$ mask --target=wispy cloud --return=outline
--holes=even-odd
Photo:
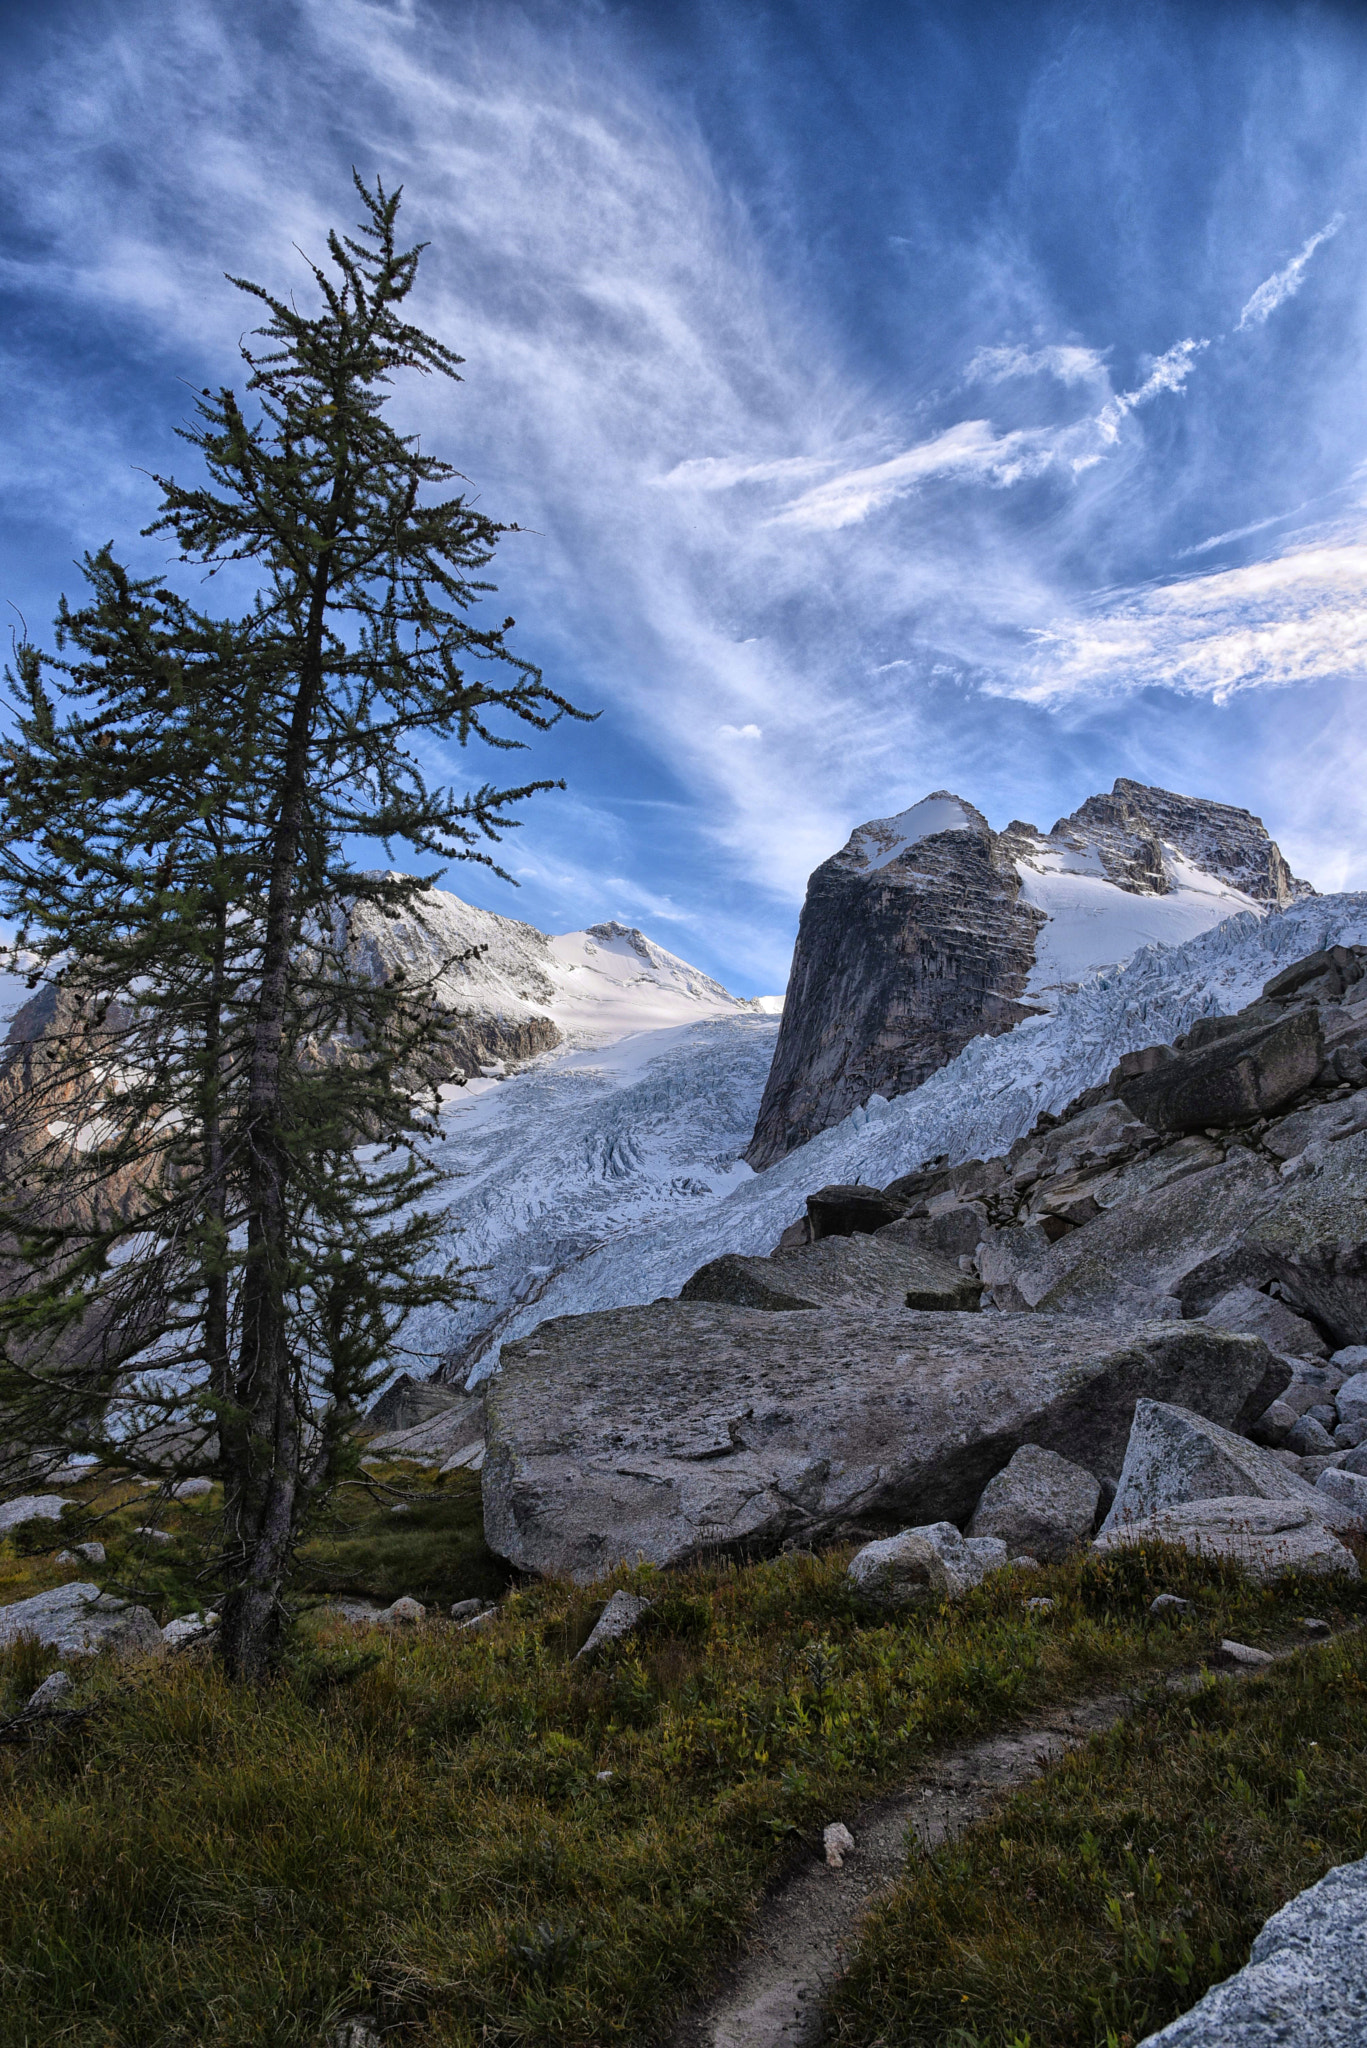
[[[1282,269],[1263,281],[1252,294],[1242,309],[1237,326],[1238,331],[1265,324],[1271,314],[1299,291],[1309,262],[1318,248],[1337,234],[1347,219],[1343,212],[1336,212],[1325,225],[1309,237],[1298,254]]]
[[[1123,420],[1162,393],[1181,393],[1198,355],[1210,345],[1205,339],[1185,339],[1156,359],[1139,387],[1111,396],[1097,412],[1061,426],[1000,431],[987,419],[966,420],[879,463],[858,466],[810,487],[774,516],[776,524],[827,532],[857,523],[934,478],[953,478],[1001,489],[1035,478],[1056,467],[1076,476],[1102,460],[1118,444]],[[1101,356],[1088,350],[1037,351],[1090,357],[1088,369],[1062,381],[1078,383],[1102,370]],[[1001,350],[1000,355],[1023,355],[1023,351]],[[1018,374],[1010,368],[1002,376]]]
[[[1125,418],[1161,394],[1182,392],[1197,356],[1210,346],[1209,340],[1188,338],[1177,343],[1154,360],[1147,376],[1135,390],[1114,395],[1096,416],[1095,424],[1101,443],[1108,448],[1118,440],[1121,425]]]
[[[826,532],[857,523],[928,480],[945,476],[973,480],[1003,487],[1040,473],[1056,460],[1055,435],[1048,430],[1024,430],[999,434],[988,420],[964,420],[938,435],[881,462],[856,468],[807,490],[775,516],[774,523]]]
[[[1044,375],[1069,386],[1092,381],[1107,374],[1106,361],[1109,350],[1099,350],[1075,344],[1051,344],[1032,350],[1019,346],[985,346],[978,349],[965,367],[964,383],[1000,383],[1009,380]]]
[[[1156,687],[1225,704],[1238,694],[1360,674],[1367,666],[1367,535],[1293,549],[1273,560],[1128,592],[1099,609],[1040,629],[1026,674],[998,682],[996,689],[1041,704],[1121,696]]]

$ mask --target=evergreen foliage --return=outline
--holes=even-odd
[[[453,490],[459,474],[385,419],[391,380],[404,370],[456,379],[460,358],[403,317],[422,250],[396,244],[398,196],[355,180],[366,211],[358,239],[331,234],[312,312],[234,278],[266,311],[242,353],[251,419],[232,388],[203,392],[184,435],[203,460],[204,483],[158,478],[164,502],[149,532],[170,534],[186,564],[249,564],[261,580],[246,616],[216,619],[122,568],[108,547],[86,561],[90,603],[59,613],[55,656],[21,644],[11,680],[16,722],[1,783],[0,903],[19,925],[16,955],[42,989],[4,1073],[0,1403],[11,1443],[95,1450],[162,1477],[212,1461],[225,1486],[223,1648],[231,1672],[259,1677],[276,1654],[283,1588],[301,1530],[348,1460],[347,1433],[415,1307],[469,1291],[437,1256],[436,1176],[425,1155],[444,1033],[427,984],[377,983],[349,943],[349,909],[358,902],[413,916],[426,877],[356,870],[356,842],[404,843],[423,857],[482,860],[542,781],[462,793],[429,779],[424,741],[522,745],[503,725],[545,729],[572,709],[506,641],[514,620],[480,628],[471,615],[502,528]]]

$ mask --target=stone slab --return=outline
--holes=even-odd
[[[489,1546],[520,1569],[590,1580],[621,1562],[679,1563],[713,1554],[760,1554],[784,1545],[968,1517],[989,1479],[1028,1441],[1102,1472],[1120,1469],[1136,1399],[1156,1394],[1245,1427],[1284,1384],[1289,1369],[1256,1339],[1214,1333],[1201,1324],[1121,1326],[1082,1318],[911,1312],[877,1319],[836,1311],[767,1312],[720,1305],[670,1301],[547,1322],[525,1339],[504,1346],[502,1372],[488,1385],[484,1517]]]

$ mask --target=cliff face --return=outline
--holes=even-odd
[[[875,821],[855,832],[844,849],[813,872],[804,904],[776,1054],[746,1161],[759,1170],[846,1116],[876,1091],[888,1098],[912,1090],[982,1032],[1004,1033],[1034,1010],[1020,1000],[1034,960],[1035,935],[1046,914],[1025,904],[1012,855],[976,808],[940,791],[895,819]]]
[[[1019,820],[995,834],[972,804],[940,791],[900,815],[865,825],[810,878],[774,1062],[746,1160],[760,1170],[878,1094],[888,1099],[916,1088],[978,1035],[1006,1032],[1092,971],[1121,962],[1145,943],[1179,943],[1241,909],[1281,908],[1313,890],[1295,879],[1260,821],[1244,810],[1120,780],[1109,795],[1094,796],[1047,834]]]

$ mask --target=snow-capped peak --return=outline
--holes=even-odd
[[[984,823],[960,798],[946,791],[933,793],[907,809],[890,817],[869,821],[854,833],[842,857],[868,870],[881,869],[897,859],[917,842],[943,832],[972,829],[975,822]]]

